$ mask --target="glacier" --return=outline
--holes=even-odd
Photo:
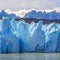
[[[38,24],[37,22],[35,29],[34,28],[33,33],[30,38],[30,46],[29,50],[31,51],[42,52],[44,51],[44,45],[45,37],[44,33],[42,29],[43,22],[41,20]]]
[[[34,22],[34,21],[30,23],[30,24],[25,22],[24,20],[20,21],[19,22],[15,20],[15,18],[10,19],[12,20],[8,19],[0,19],[0,53],[16,53],[31,52],[50,52],[48,53],[53,52],[60,52],[60,24],[54,22],[49,24],[43,24],[43,21],[42,20],[37,23]]]
[[[46,38],[45,43],[45,52],[56,52],[57,51],[58,41],[58,32],[57,25],[54,23],[50,24],[49,24],[46,29],[47,29],[47,30],[45,34]]]

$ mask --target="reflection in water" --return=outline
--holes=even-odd
[[[20,54],[0,54],[0,60],[60,60],[60,54],[58,53],[24,53]]]

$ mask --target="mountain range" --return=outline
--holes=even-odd
[[[14,12],[10,13],[6,12],[5,10],[1,10],[0,13],[0,18],[6,17],[11,18],[19,18],[17,17],[21,18],[19,17],[23,18],[31,18],[44,19],[60,19],[60,12],[58,12],[54,10],[49,12],[43,11],[41,11],[31,10],[26,13],[27,12],[18,12],[12,13]],[[22,15],[25,14],[23,17],[20,16]]]

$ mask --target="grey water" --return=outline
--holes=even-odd
[[[21,53],[19,54],[0,54],[0,60],[60,60],[60,53]]]

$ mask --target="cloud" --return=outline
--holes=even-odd
[[[56,7],[60,7],[60,1],[58,0],[0,0],[0,9],[6,9],[15,10],[28,9],[26,10],[30,9],[34,9],[32,8],[39,9],[52,9]]]
[[[40,10],[35,9],[27,10],[26,9],[17,11],[12,11],[8,9],[9,10],[4,10],[9,14],[13,13],[16,14],[18,16],[22,17],[26,15],[25,14],[33,10],[35,10],[37,13],[37,11],[41,11],[44,12],[42,11],[50,12],[56,10],[56,12],[60,12],[60,8],[56,7],[55,9],[51,9],[50,11],[50,9]]]

